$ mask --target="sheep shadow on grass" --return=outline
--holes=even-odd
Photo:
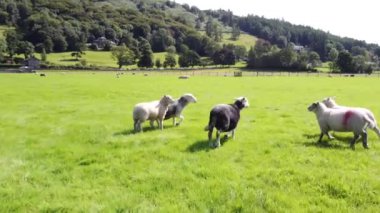
[[[126,129],[128,130],[124,130],[119,132],[114,133],[113,136],[126,136],[136,134],[138,134],[142,132],[135,132],[134,129]],[[145,126],[147,127],[143,127],[143,131],[142,133],[147,132],[156,131],[160,131],[158,127],[153,127],[153,128],[149,126]],[[176,126],[169,125],[168,126],[164,126],[163,132],[166,129],[174,128]]]
[[[335,149],[351,149],[350,147],[350,143],[353,138],[353,136],[343,136],[337,135],[334,133],[332,134],[334,138],[335,139],[327,139],[325,135],[320,143],[317,141],[320,135],[318,134],[304,134],[303,136],[308,139],[315,139],[313,142],[309,141],[302,143],[307,147],[312,147],[312,146],[320,148]],[[361,138],[359,138],[355,144],[360,143],[362,142]],[[333,142],[336,141],[338,142]]]
[[[211,150],[215,149],[217,148],[211,147],[210,148],[209,141],[207,140],[201,140],[194,143],[189,146],[188,146],[186,150],[193,153],[196,152],[205,151],[207,152]],[[221,137],[220,142],[222,147],[224,143],[226,143],[230,138],[225,137]],[[215,142],[215,139],[213,139],[213,142]]]

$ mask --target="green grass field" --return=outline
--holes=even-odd
[[[227,44],[232,44],[236,45],[245,46],[247,50],[248,51],[251,47],[255,46],[257,39],[256,37],[245,33],[241,33],[241,34],[238,39],[238,40],[235,41],[231,39],[231,33],[223,33],[223,38],[222,43]]]
[[[79,60],[85,59],[87,63],[88,66],[92,66],[109,67],[117,68],[118,66],[115,60],[111,57],[111,52],[101,51],[85,51],[85,53]],[[53,64],[58,65],[68,66],[73,65],[80,63],[80,62],[75,60],[75,58],[71,56],[71,52],[65,52],[63,53],[51,53],[47,55],[47,61],[48,61]],[[166,52],[161,52],[163,53],[154,53],[154,63],[157,58],[160,59],[161,63],[163,63],[165,59]],[[137,64],[129,66],[122,66],[125,68],[137,68]],[[178,56],[176,56],[176,60],[178,61]],[[37,55],[38,59],[41,56]]]
[[[0,74],[0,81],[0,196],[0,212],[172,212],[377,212],[380,207],[380,141],[373,132],[369,131],[369,151],[357,144],[355,152],[349,149],[350,134],[335,134],[337,139],[316,144],[319,131],[314,114],[305,110],[310,103],[326,96],[336,95],[338,103],[346,105],[358,105],[370,108],[379,119],[380,111],[378,78],[276,77],[193,77],[188,80],[180,80],[175,76],[141,76],[126,74],[117,79],[114,73],[48,73],[46,78],[31,74]],[[185,120],[180,127],[172,127],[171,121],[166,121],[164,131],[150,130],[148,122],[144,124],[145,132],[141,134],[132,134],[132,109],[136,103],[158,99],[166,93],[176,97],[189,92],[193,93],[198,99],[198,103],[190,104],[184,111]],[[226,140],[219,149],[209,149],[207,141],[207,133],[202,130],[208,121],[209,110],[217,103],[231,103],[236,96],[247,96],[250,102],[250,108],[243,109],[235,140]]]

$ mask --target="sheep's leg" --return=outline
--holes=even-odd
[[[380,130],[378,126],[376,124],[376,126],[373,130],[375,131],[379,138],[380,138]]]
[[[138,132],[143,132],[141,122],[140,120],[137,120],[135,124],[135,131]]]
[[[134,132],[137,132],[137,120],[134,120]]]
[[[234,134],[235,136],[235,130],[233,130],[229,132],[225,135],[225,137],[223,138],[228,139],[228,137],[232,137],[233,140],[235,138]]]
[[[350,143],[350,145],[351,149],[355,150],[355,143],[359,137],[359,135],[358,134],[354,134],[354,137]]]
[[[216,148],[220,147],[220,134],[221,134],[220,130],[217,130],[216,133],[216,142],[215,146]]]
[[[365,149],[369,149],[367,142],[367,140],[368,136],[366,132],[364,132],[363,134],[362,132],[362,136],[363,142],[362,140],[363,146]]]
[[[173,126],[177,125],[176,124],[176,117],[174,115],[173,120]]]
[[[327,131],[327,135],[330,140],[334,139],[334,137],[328,132]]]
[[[153,128],[154,128],[154,120],[150,120],[150,127]]]
[[[163,130],[163,121],[162,120],[158,120],[159,128],[161,130]]]
[[[320,134],[319,140],[318,138],[318,143],[320,143],[324,134],[322,131]]]
[[[184,116],[182,115],[179,116],[179,122],[175,125],[178,125],[179,126],[182,122],[184,120]]]
[[[209,146],[212,147],[213,146],[212,141],[213,128],[210,128],[208,132],[208,134]]]

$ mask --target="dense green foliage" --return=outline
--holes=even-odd
[[[335,133],[337,139],[329,141],[325,138],[321,144],[316,143],[319,131],[315,116],[306,109],[310,103],[329,95],[336,95],[339,104],[369,107],[379,119],[380,109],[377,99],[380,89],[377,78],[271,77],[249,77],[237,78],[215,77],[193,77],[185,81],[180,80],[175,76],[138,76],[126,75],[116,78],[114,73],[58,73],[48,73],[45,78],[34,75],[1,74],[0,79],[0,139],[0,212],[377,212],[380,207],[380,169],[380,144],[374,132],[369,132],[369,150],[364,150],[359,143],[355,152],[348,148],[351,134]],[[172,121],[165,121],[163,131],[155,130],[150,131],[148,123],[144,123],[145,133],[132,135],[132,110],[135,103],[159,99],[164,93],[177,97],[189,91],[199,99],[197,103],[188,105],[184,112],[185,120],[180,127],[172,127]],[[202,128],[207,124],[210,109],[217,103],[231,103],[234,97],[243,96],[249,97],[250,107],[242,111],[235,140],[227,140],[216,150],[208,148],[207,135]]]
[[[235,16],[231,11],[218,10],[214,11],[202,11],[195,6],[181,5],[169,0],[156,1],[144,0],[101,0],[96,1],[84,0],[79,1],[71,0],[2,0],[0,4],[0,25],[14,26],[16,33],[7,32],[7,52],[11,59],[16,54],[22,54],[27,58],[35,52],[41,53],[62,52],[68,51],[81,52],[87,48],[110,51],[113,46],[124,45],[132,51],[139,66],[146,67],[153,67],[153,60],[145,53],[141,55],[141,42],[148,41],[152,52],[162,52],[174,47],[176,52],[185,56],[188,49],[196,52],[199,56],[204,57],[217,58],[227,51],[220,43],[233,43],[242,36],[241,31],[254,35],[285,51],[289,50],[291,46],[299,46],[304,47],[308,55],[316,56],[316,52],[322,61],[329,60],[331,51],[336,50],[340,52],[348,51],[355,58],[352,70],[356,72],[364,72],[373,68],[365,67],[369,64],[376,67],[379,63],[379,46],[348,38],[343,38],[309,27],[294,25],[281,20],[273,20],[251,15],[244,17]],[[237,60],[246,59],[245,55],[236,55],[239,48],[228,46],[228,50]],[[299,66],[291,65],[287,62],[277,64],[283,68],[292,69]],[[252,40],[249,46],[245,45],[247,50],[255,44]],[[229,31],[227,39],[222,36]],[[332,66],[333,70],[340,67]],[[305,60],[296,63],[303,64]],[[336,66],[336,60],[331,64]],[[3,50],[0,55],[5,55]]]

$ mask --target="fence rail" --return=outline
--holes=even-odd
[[[197,70],[193,71],[121,71],[116,73],[122,74],[151,76],[158,75],[160,75],[189,77],[192,76],[204,76],[227,77],[282,77],[280,76],[287,77],[327,77],[331,78],[336,77],[353,77],[380,78],[380,73],[368,74],[349,74],[331,73],[309,72],[280,72],[258,71],[219,71]]]

